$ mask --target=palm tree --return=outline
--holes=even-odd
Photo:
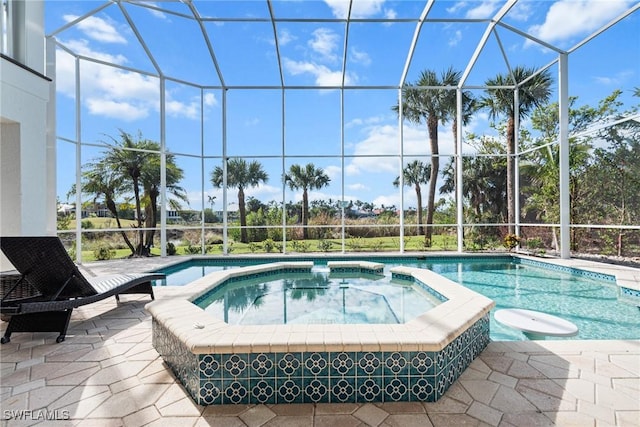
[[[140,193],[141,176],[144,166],[149,160],[151,154],[148,150],[153,150],[153,142],[142,138],[141,133],[136,140],[129,134],[120,129],[120,140],[111,137],[114,143],[107,152],[103,160],[105,164],[125,177],[131,180],[134,197],[137,226],[139,230],[138,242],[133,255],[140,256],[144,255],[144,232],[142,229],[145,221],[142,211],[142,205]]]
[[[246,224],[245,189],[251,187],[256,187],[268,181],[268,174],[264,171],[263,166],[257,161],[253,161],[247,164],[246,160],[239,158],[234,158],[227,161],[227,177],[226,184],[228,188],[238,188],[238,205],[240,218],[241,232],[241,243],[248,243]],[[221,188],[224,183],[224,169],[217,165],[211,174],[211,181],[214,187]]]
[[[313,163],[308,163],[305,167],[295,164],[291,166],[288,173],[284,177],[285,184],[288,184],[291,190],[299,189],[303,189],[302,204],[302,213],[303,235],[303,239],[308,239],[308,232],[307,228],[309,216],[309,211],[308,190],[320,189],[328,185],[330,178],[326,174],[322,168],[316,168]]]
[[[535,74],[536,69],[519,66],[512,70],[511,74],[499,75],[486,81],[486,96],[480,100],[480,107],[488,110],[490,118],[494,120],[501,115],[507,117],[506,141],[507,171],[507,217],[509,234],[514,232],[515,216],[515,196],[514,192],[515,178],[515,137],[517,130],[515,126],[515,119],[516,109],[513,90],[495,87],[518,85],[518,111],[519,122],[530,114],[535,107],[539,107],[548,102],[550,96],[551,76],[548,70]]]
[[[496,161],[493,157],[464,157],[462,162],[463,166],[463,173],[462,194],[467,200],[470,210],[466,212],[467,217],[466,221],[470,223],[483,222],[504,222],[504,214],[505,184],[504,162]],[[440,193],[452,193],[456,188],[455,162],[452,160],[443,171],[443,183],[440,189]]]
[[[413,185],[415,189],[417,201],[417,235],[423,235],[422,216],[422,194],[420,185],[428,183],[430,181],[431,167],[422,163],[420,160],[414,160],[403,169],[403,177],[405,185]],[[393,185],[397,188],[400,184],[400,178],[399,176],[394,180]]]
[[[432,236],[432,226],[435,207],[435,196],[437,179],[439,171],[438,123],[449,115],[450,107],[450,97],[447,93],[452,91],[441,89],[425,89],[420,87],[443,86],[443,81],[431,70],[426,70],[421,73],[419,78],[415,84],[407,84],[403,89],[402,96],[403,100],[402,111],[404,118],[415,124],[426,123],[428,131],[431,154],[431,165],[428,195],[425,241],[430,244]],[[443,73],[443,78],[450,79],[457,74],[451,69]],[[400,109],[398,105],[391,108],[398,113]]]
[[[83,193],[94,194],[94,200],[103,195],[107,208],[115,218],[119,228],[121,229],[120,219],[115,200],[119,196],[134,193],[137,228],[140,229],[138,243],[134,246],[124,231],[121,232],[126,244],[131,250],[133,256],[149,256],[157,222],[157,203],[160,192],[160,157],[156,154],[160,149],[160,145],[156,142],[142,138],[140,134],[135,138],[120,129],[120,140],[112,138],[114,145],[109,147],[102,158],[94,163],[90,163],[83,174]],[[168,202],[177,208],[181,207],[178,200],[187,202],[185,190],[176,184],[183,178],[183,171],[176,166],[174,155],[166,155],[166,188],[168,193],[175,197]],[[151,230],[145,232],[141,230],[143,225]]]
[[[149,160],[143,167],[141,175],[141,179],[144,191],[145,207],[145,228],[150,229],[145,232],[144,252],[148,255],[153,242],[158,216],[158,198],[160,194],[161,173],[160,156],[158,155],[149,156]],[[188,205],[189,204],[186,190],[178,185],[184,175],[183,170],[177,166],[174,155],[168,153],[165,157],[165,182],[166,193],[173,197],[168,199],[168,203],[172,209],[177,210],[181,208],[180,202],[184,202]],[[160,144],[153,142],[149,142],[148,146],[160,151]]]
[[[443,105],[445,113],[441,119],[443,125],[450,121],[454,144],[454,160],[458,155],[458,141],[457,128],[458,124],[457,105],[457,91],[453,90],[446,90],[444,94],[444,100]],[[470,91],[462,91],[462,114],[461,118],[463,126],[468,124],[477,109],[477,102],[473,95]],[[441,80],[443,86],[458,86],[462,73],[451,67],[442,73]],[[454,174],[454,184],[457,177],[457,161],[454,165],[455,176]]]
[[[118,227],[125,242],[131,251],[132,255],[135,254],[136,249],[123,229],[116,203],[117,198],[127,192],[127,186],[122,175],[102,159],[96,162],[88,164],[83,174],[82,191],[87,194],[92,194],[94,203],[102,196],[103,197],[107,208],[115,219]],[[70,194],[75,194],[75,184],[71,189]]]

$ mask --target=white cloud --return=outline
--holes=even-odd
[[[298,38],[293,35],[287,29],[283,29],[278,32],[278,40],[279,46],[284,46],[291,42],[292,41],[296,40]]]
[[[371,64],[371,59],[368,53],[361,51],[354,47],[353,46],[350,50],[350,56],[353,62],[367,66]]]
[[[193,100],[186,104],[175,100],[167,99],[165,102],[165,108],[166,114],[172,117],[184,117],[192,119],[196,119],[199,118],[200,107],[199,100]]]
[[[457,46],[460,42],[462,39],[462,33],[460,30],[456,30],[454,34],[449,40],[448,45],[451,47]]]
[[[148,109],[145,105],[133,104],[129,102],[104,99],[88,98],[85,102],[90,114],[104,116],[119,119],[126,121],[132,121],[143,118],[148,117]]]
[[[397,17],[397,13],[395,10],[391,9],[385,9],[385,13],[384,14],[386,19],[394,19]],[[389,25],[389,23],[386,24]]]
[[[630,70],[625,70],[620,72],[619,72],[612,76],[594,76],[593,78],[596,82],[596,83],[608,86],[620,86],[624,82],[628,81],[629,78],[634,76],[634,72]]]
[[[397,210],[400,206],[400,193],[395,193],[395,194],[383,196],[379,196],[374,199],[372,203],[377,207],[387,207],[396,206]]]
[[[156,17],[157,18],[164,19],[168,19],[167,15],[164,13],[158,10],[149,8],[148,10],[150,14]],[[160,7],[157,2],[153,1],[148,1],[147,4],[151,6],[158,7]]]
[[[508,17],[515,20],[523,22],[527,22],[532,15],[532,10],[533,6],[532,2],[518,2],[512,7],[508,13]]]
[[[363,126],[365,131],[371,127],[372,125],[376,125],[382,122],[385,119],[381,116],[371,116],[364,118],[352,118],[349,122],[345,123],[345,128],[352,128],[360,126]]]
[[[377,125],[368,127],[366,136],[361,140],[353,144],[353,154],[360,157],[355,157],[345,168],[345,174],[352,176],[377,173],[397,173],[399,158],[370,157],[384,155],[393,155],[399,153],[399,135],[397,125],[386,125]],[[405,157],[429,155],[430,151],[427,132],[425,126],[417,126],[405,123],[403,130],[403,146]],[[441,155],[449,155],[453,153],[453,136],[448,127],[440,126],[438,135],[440,152]],[[442,160],[441,164],[445,163],[449,160]]]
[[[349,190],[354,191],[367,191],[371,188],[361,183],[354,183],[356,184],[351,184],[346,186]]]
[[[326,66],[311,62],[299,61],[295,61],[284,57],[283,62],[286,71],[293,75],[310,74],[315,77],[315,83],[319,86],[340,86],[342,83],[342,71],[333,71]],[[358,79],[352,74],[348,72],[345,78],[345,85],[353,84]]]
[[[337,60],[336,49],[337,51],[339,38],[337,34],[331,30],[326,28],[317,28],[312,34],[313,38],[307,42],[308,44],[314,52],[320,54],[322,58],[329,61],[333,61]]]
[[[256,117],[257,118],[248,119],[244,121],[244,126],[251,127],[258,125],[260,123],[260,119]]]
[[[109,43],[127,44],[127,38],[123,37],[113,24],[104,19],[95,16],[91,16],[82,20],[75,25],[77,28],[90,38],[100,42]],[[71,22],[79,17],[75,15],[64,15],[63,18],[66,22]]]
[[[81,81],[81,89],[85,105],[90,114],[130,121],[146,118],[152,111],[159,111],[159,95],[160,87],[158,78],[88,61],[81,61],[80,71]],[[75,59],[62,51],[58,53],[56,63],[56,91],[72,98],[75,97]],[[192,98],[185,102],[173,98],[171,92],[166,93],[166,112],[173,117],[199,118],[200,106],[200,98]],[[118,65],[126,64],[126,57],[92,50],[86,40],[73,40],[63,43],[76,53]],[[214,93],[207,93],[204,100],[205,106],[213,106],[218,105]]]
[[[341,179],[341,170],[340,166],[335,166],[332,165],[325,167],[324,170],[327,175],[333,181],[335,181]]]
[[[468,10],[466,14],[466,18],[471,19],[483,19],[492,18],[494,14],[500,6],[500,2],[496,0],[487,0],[482,2],[478,5]]]
[[[216,106],[218,105],[218,101],[213,93],[206,93],[204,96],[204,105],[209,106]]]
[[[351,18],[364,18],[373,16],[379,14],[383,9],[382,7],[386,0],[357,0],[352,2]],[[348,17],[349,12],[349,6],[350,2],[347,0],[324,0],[326,4],[330,7],[335,17],[343,19]]]
[[[455,3],[451,6],[447,8],[446,9],[447,12],[451,14],[455,14],[462,9],[466,7],[468,3],[465,1],[460,1]]]
[[[543,23],[529,28],[529,32],[542,40],[551,43],[569,40],[577,36],[587,34],[599,28],[627,9],[632,2],[628,1],[609,0],[605,1],[597,0],[559,0],[550,7]]]

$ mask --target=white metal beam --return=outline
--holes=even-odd
[[[517,2],[517,0],[508,0],[489,23],[481,39],[476,47],[476,49],[460,79],[459,86],[462,87],[467,79],[488,39],[496,25]]]
[[[564,259],[570,258],[570,199],[569,188],[570,170],[569,155],[570,151],[568,134],[569,118],[568,74],[568,54],[559,54],[558,96],[559,120],[559,159],[560,165],[559,169],[560,213],[560,256]]]
[[[416,26],[413,37],[407,56],[405,63],[398,86],[401,88],[405,83],[408,72],[420,34],[422,26],[427,16],[435,1],[436,0],[428,0],[426,3],[417,23]]]

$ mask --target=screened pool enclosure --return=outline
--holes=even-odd
[[[419,1],[212,1],[112,1],[47,1],[44,6],[48,56],[47,73],[56,85],[58,233],[69,244],[75,241],[76,257],[106,241],[111,247],[158,253],[355,251],[478,250],[501,247],[506,234],[518,236],[521,249],[569,257],[572,251],[636,256],[640,255],[640,120],[640,15],[638,2],[504,1],[483,2]]]

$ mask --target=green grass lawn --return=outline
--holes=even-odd
[[[374,238],[350,238],[345,240],[345,251],[350,253],[357,252],[389,252],[400,251],[400,237],[376,237]],[[303,241],[287,241],[287,253],[309,253],[342,252],[342,245],[339,239],[316,240],[310,239]],[[405,251],[444,251],[456,249],[456,237],[451,235],[434,235],[432,247],[424,247],[424,236],[405,236]],[[232,241],[229,246],[231,255],[275,253],[280,253],[281,242],[275,242],[271,251],[266,251],[264,242],[257,242],[246,244]],[[132,252],[128,249],[112,249],[112,259],[120,259],[129,257]],[[176,256],[198,255],[202,252],[190,253],[188,245],[176,246]],[[93,249],[88,249],[82,251],[82,258],[83,262],[97,261]],[[206,255],[222,255],[222,244],[208,246]],[[152,255],[160,256],[161,252],[159,246],[151,249]],[[85,247],[96,244],[89,243]]]

